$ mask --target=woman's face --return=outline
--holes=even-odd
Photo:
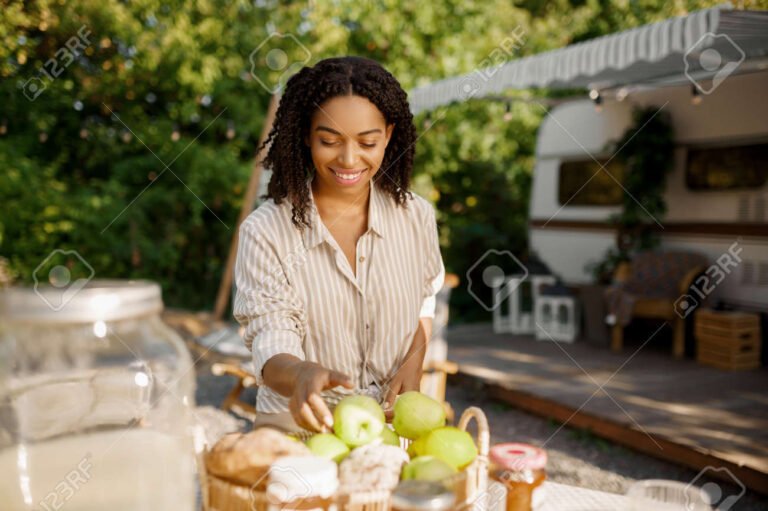
[[[367,189],[369,183],[380,167],[395,124],[387,125],[384,117],[377,107],[366,98],[359,96],[339,96],[326,101],[316,109],[312,116],[309,136],[304,140],[310,149],[313,163],[316,170],[315,183],[319,190],[355,194]]]

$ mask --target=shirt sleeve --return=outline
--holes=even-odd
[[[440,250],[438,233],[434,210],[430,205],[426,217],[425,234],[426,232],[425,247],[426,260],[425,273],[425,280],[423,288],[423,301],[419,317],[427,317],[434,318],[436,306],[436,296],[443,286],[445,278],[445,270]]]
[[[235,272],[236,294],[233,309],[234,318],[244,327],[243,338],[246,346],[252,353],[253,362],[257,385],[264,385],[262,370],[266,362],[275,355],[287,353],[304,360],[305,356],[302,346],[306,331],[306,317],[297,294],[286,276],[283,266],[274,247],[264,237],[253,232],[253,227],[245,223],[240,227]]]

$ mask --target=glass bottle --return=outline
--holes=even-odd
[[[504,485],[507,490],[506,511],[531,511],[538,502],[537,491],[546,479],[546,468],[547,456],[545,451],[530,445],[521,443],[507,443],[495,445],[491,448],[489,454],[489,459],[491,463],[489,474],[491,479]]]

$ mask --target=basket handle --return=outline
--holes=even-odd
[[[457,427],[465,432],[470,421],[470,420],[474,418],[477,424],[477,441],[479,454],[483,456],[487,456],[489,452],[490,435],[488,422],[485,414],[479,407],[468,407],[462,414]]]

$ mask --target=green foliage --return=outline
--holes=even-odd
[[[618,263],[631,259],[632,255],[638,251],[652,249],[659,245],[660,239],[656,227],[666,212],[666,205],[663,195],[666,185],[666,177],[673,167],[674,157],[674,134],[671,121],[667,113],[658,107],[649,107],[634,111],[634,123],[615,144],[612,152],[617,154],[617,158],[624,162],[626,170],[622,184],[624,189],[622,211],[612,220],[617,228],[617,247],[608,251],[603,260],[592,268],[597,281],[606,282]]]
[[[268,13],[240,3],[216,2],[144,2],[136,4],[82,2],[58,3],[10,3],[0,33],[7,44],[0,52],[1,61],[4,135],[0,140],[0,198],[4,207],[0,222],[0,250],[22,281],[31,282],[35,268],[53,249],[75,249],[93,268],[97,277],[148,278],[161,282],[168,304],[199,308],[210,306],[217,288],[263,120],[268,94],[250,79],[248,57],[255,40],[265,38]],[[52,57],[63,70],[32,102],[25,97],[23,86]],[[58,52],[80,33],[85,51],[74,60]],[[230,20],[238,20],[234,30],[229,30]]]
[[[453,318],[467,321],[487,319],[487,314],[468,292],[466,271],[489,250],[506,250],[520,256],[526,252],[528,207],[535,146],[535,131],[544,112],[540,107],[519,103],[514,104],[510,121],[504,121],[504,105],[498,103],[489,105],[479,101],[472,101],[432,113],[434,124],[420,141],[416,159],[416,190],[435,200],[441,229],[441,243],[447,271],[457,273],[463,282],[452,294]],[[421,190],[435,189],[431,194]]]

